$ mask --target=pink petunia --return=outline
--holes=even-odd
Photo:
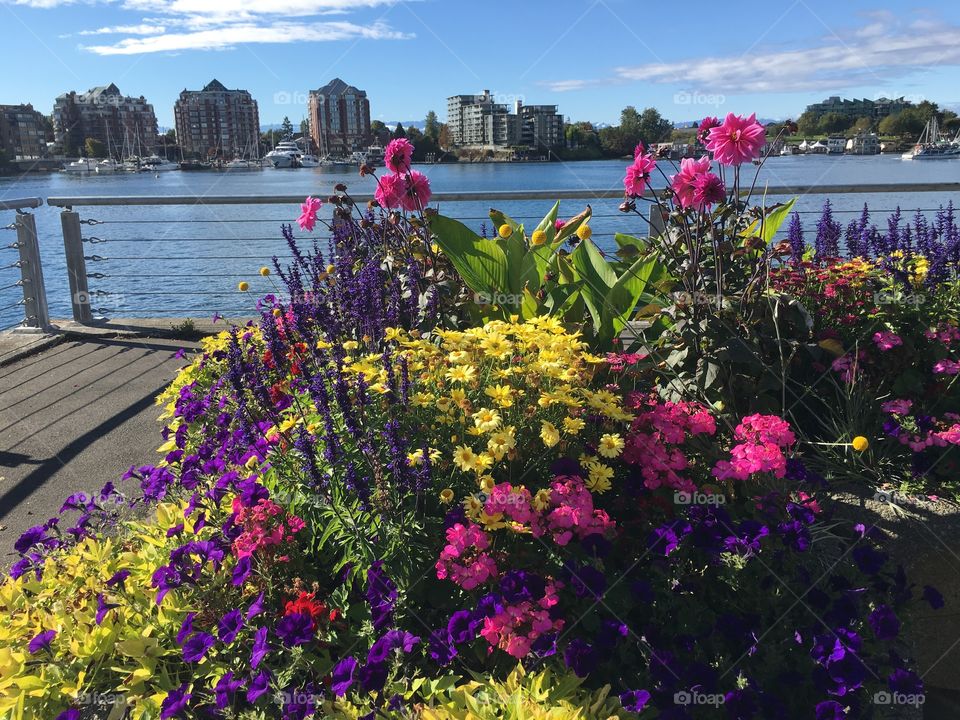
[[[713,153],[715,160],[723,165],[738,166],[759,157],[762,148],[766,141],[764,128],[757,120],[754,113],[747,118],[729,113],[722,124],[710,130],[706,148]]]
[[[385,151],[385,163],[388,168],[396,173],[404,173],[410,170],[414,148],[410,141],[404,138],[399,138],[391,141],[388,145]]]
[[[316,224],[318,212],[322,206],[322,200],[314,197],[307,197],[301,207],[301,215],[298,217],[297,222],[302,231],[312,231]]]
[[[894,333],[887,331],[875,332],[873,336],[873,341],[881,351],[885,352],[903,344],[901,338]]]
[[[933,374],[949,375],[952,376],[960,373],[960,362],[955,361],[948,359],[944,359],[937,362],[933,367]]]

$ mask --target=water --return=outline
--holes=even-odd
[[[110,317],[209,315],[216,311],[228,316],[252,314],[256,297],[275,289],[272,278],[261,278],[256,271],[274,255],[286,257],[290,254],[278,231],[281,222],[291,223],[299,212],[298,206],[237,206],[79,207],[81,218],[101,220],[103,224],[83,226],[84,237],[106,242],[84,243],[88,254],[102,259],[88,261],[87,272],[105,276],[90,278],[93,308]],[[375,188],[373,179],[358,177],[356,171],[320,168],[223,173],[199,171],[151,174],[70,176],[63,173],[0,179],[0,198],[97,195],[179,195],[197,197],[213,195],[330,195],[336,182],[346,182],[353,193],[368,194]],[[553,190],[622,190],[623,160],[571,163],[495,164],[459,164],[422,166],[435,192]],[[903,162],[896,154],[870,157],[796,156],[770,158],[760,172],[757,194],[762,195],[763,184],[800,186],[896,183],[960,182],[960,162]],[[52,317],[69,317],[70,306],[58,209],[44,206],[36,211],[48,298]],[[911,215],[917,208],[929,211],[951,200],[960,205],[960,199],[947,192],[838,195],[830,199],[844,224],[867,203],[874,212],[874,222],[882,225],[887,215],[898,206]],[[561,218],[577,214],[589,201],[594,211],[594,237],[603,249],[614,247],[614,232],[644,235],[647,227],[642,219],[617,213],[618,200],[583,200],[561,202]],[[0,328],[18,321],[19,308],[6,308],[19,298],[20,289],[6,287],[17,279],[17,270],[6,266],[15,259],[15,251],[0,251]],[[439,209],[478,230],[487,218],[489,202],[446,203]],[[531,225],[536,223],[551,207],[549,200],[499,203],[498,208]],[[796,206],[811,230],[824,197],[802,197]],[[251,285],[249,294],[238,293],[235,285],[244,278]],[[13,213],[0,213],[0,222],[9,223]],[[745,168],[745,175],[751,182],[756,168]],[[0,237],[4,245],[14,236],[9,232]],[[667,174],[674,172],[669,163],[662,163]],[[662,187],[665,180],[656,177],[655,186]]]

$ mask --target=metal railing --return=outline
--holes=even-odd
[[[15,221],[1,228],[16,232],[16,239],[11,243],[0,248],[3,254],[0,258],[0,330],[18,329],[24,331],[46,332],[50,325],[35,216],[25,210],[39,208],[43,203],[42,198],[24,198],[20,199],[0,200],[0,211],[15,211]],[[8,262],[13,250],[17,251],[15,260]]]
[[[59,215],[73,318],[80,323],[92,323],[100,316],[174,317],[219,312],[246,315],[255,313],[254,298],[276,289],[257,276],[256,267],[269,264],[274,255],[282,264],[291,255],[276,226],[294,221],[303,195],[247,196],[60,196],[47,198],[47,205],[61,209]],[[554,200],[578,200],[593,205],[594,238],[613,247],[615,232],[646,235],[650,227],[647,218],[617,211],[623,196],[622,188],[570,190],[443,192],[432,195],[431,206],[440,206],[441,211],[475,227],[485,221],[489,232],[494,232],[485,211],[494,204],[522,222],[538,222]],[[849,196],[931,193],[960,196],[960,182],[941,183],[784,186],[757,187],[753,199],[798,196],[805,198]],[[326,253],[326,237],[298,237],[308,245],[317,240]],[[854,202],[833,210],[837,213],[860,213]],[[237,292],[237,281],[250,280],[250,295]],[[271,205],[287,206],[282,217],[261,207]],[[350,196],[361,206],[373,197],[366,193]],[[797,207],[801,214],[819,212],[809,204]],[[873,213],[893,212],[893,207],[873,208]],[[934,199],[921,212],[936,212]]]

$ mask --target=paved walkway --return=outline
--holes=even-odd
[[[156,461],[156,449],[162,442],[154,399],[186,361],[173,358],[179,348],[193,349],[197,344],[173,339],[94,336],[80,339],[68,337],[42,351],[0,367],[0,526],[0,566],[7,566],[14,560],[12,545],[23,531],[55,515],[66,497],[75,492],[99,490],[108,479],[116,482],[129,467]],[[132,493],[140,490],[133,482],[125,488]]]

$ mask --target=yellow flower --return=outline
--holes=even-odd
[[[869,447],[869,442],[867,438],[863,436],[857,436],[852,439],[851,445],[855,451],[860,452],[866,451]]]
[[[359,345],[358,341],[351,340],[343,342],[342,346],[344,349],[349,351],[358,349]]]
[[[450,398],[446,397],[442,397],[438,399],[436,404],[438,409],[442,412],[446,413],[450,410],[452,406],[452,402]]]
[[[588,464],[588,488],[599,493],[605,492],[611,485],[610,481],[613,476],[613,469],[599,462],[593,462]]]
[[[493,477],[489,475],[482,475],[479,479],[479,484],[481,489],[485,492],[489,493],[494,487],[496,483]]]
[[[479,474],[482,474],[492,466],[494,462],[493,456],[488,452],[482,452],[478,454],[474,454],[473,459],[472,469]]]
[[[511,226],[507,224],[502,224],[498,229],[498,233],[501,238],[506,239],[510,237],[514,232]]]
[[[579,238],[584,241],[589,240],[592,235],[592,230],[589,225],[585,224],[581,224],[578,228],[576,233]]]
[[[599,454],[607,458],[616,458],[622,451],[625,444],[623,440],[619,434],[608,434],[603,435],[600,439],[598,450]]]
[[[421,464],[424,458],[422,448],[415,451],[407,454],[407,462],[409,466],[415,467]]]
[[[535,509],[540,512],[544,511],[549,506],[550,502],[551,491],[546,489],[540,489],[532,499],[532,504]]]
[[[541,429],[540,436],[547,447],[553,447],[560,441],[560,434],[554,425],[548,421],[543,421]]]
[[[474,422],[477,428],[483,432],[488,432],[496,429],[501,424],[501,416],[494,410],[486,408],[482,408],[473,415]]]
[[[541,230],[537,230],[532,233],[531,244],[534,246],[544,245],[547,241],[547,235],[545,231]]]
[[[516,444],[513,425],[492,434],[488,441],[487,448],[497,460],[503,459],[501,458],[514,448]]]
[[[446,377],[452,381],[467,384],[472,382],[476,377],[476,368],[471,365],[459,365],[447,370]]]
[[[329,274],[333,274],[335,270],[335,266],[333,264],[329,264],[326,268],[326,272],[329,276]]]
[[[458,350],[452,352],[448,354],[448,359],[451,364],[460,364],[468,362],[470,358],[470,356],[468,352],[462,350]]]
[[[238,283],[238,289],[240,292],[244,292],[248,291],[249,287],[249,285],[246,281],[242,281]]]
[[[261,267],[259,272],[261,276],[266,277],[270,275],[270,270],[268,267],[264,266],[265,267]]]
[[[480,344],[481,348],[485,350],[487,355],[492,356],[498,360],[509,355],[512,350],[512,344],[500,334],[494,334],[482,340]]]
[[[280,308],[274,308],[272,311],[273,316],[275,317],[279,317],[283,314]]]
[[[569,434],[574,435],[578,434],[585,426],[585,422],[579,418],[566,417],[563,422],[564,431]]]
[[[416,407],[425,407],[432,406],[435,399],[435,397],[432,393],[424,392],[417,392],[412,397],[412,404]]]
[[[450,488],[444,488],[440,493],[440,501],[444,504],[448,504],[452,502],[454,498],[454,491]]]
[[[463,471],[469,471],[473,469],[477,456],[472,449],[462,444],[455,449],[453,459],[455,464]]]
[[[512,398],[513,388],[508,385],[500,384],[488,387],[484,390],[485,394],[489,397],[501,408],[508,408],[512,406],[513,402]]]

